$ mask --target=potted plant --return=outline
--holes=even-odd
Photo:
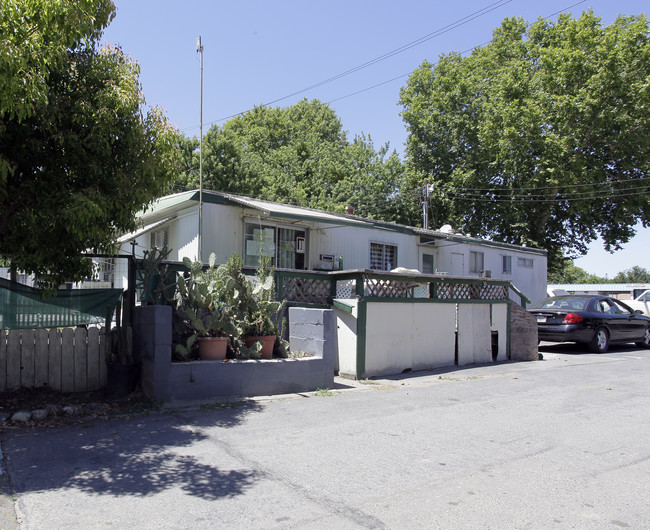
[[[223,266],[215,267],[215,255],[211,253],[208,270],[203,270],[201,262],[192,262],[187,257],[183,261],[185,266],[189,269],[189,273],[178,279],[176,302],[176,309],[179,320],[192,331],[185,346],[180,344],[176,346],[176,351],[187,358],[196,341],[201,359],[225,359],[229,342],[237,333],[232,311],[235,306],[233,297],[234,291],[234,283]]]
[[[270,265],[270,257],[261,257],[254,283],[249,282],[249,292],[247,298],[246,310],[243,320],[243,333],[244,351],[250,355],[252,349],[259,352],[260,358],[267,359],[272,358],[278,331],[278,322],[281,317],[284,304],[274,300],[275,288],[273,274],[273,269]]]

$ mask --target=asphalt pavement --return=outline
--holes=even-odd
[[[337,390],[240,401],[170,404],[149,416],[87,423],[59,428],[6,430],[0,435],[4,469],[0,475],[0,528],[40,529],[55,528],[429,528],[650,528],[650,390],[650,351],[618,346],[605,354],[575,353],[574,347],[542,345],[544,361],[494,364],[409,374],[394,378],[363,382],[337,379]]]

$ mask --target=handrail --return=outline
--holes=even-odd
[[[337,296],[337,281],[354,281],[354,287],[349,295],[360,298],[428,298],[434,300],[507,300],[508,289],[512,287],[511,281],[506,280],[444,276],[416,273],[388,272],[365,269],[356,269],[340,271],[302,271],[287,269],[276,269],[275,274],[278,299],[286,299],[291,302],[322,305],[330,305]],[[418,287],[426,289],[423,294],[421,289],[419,295],[415,294]],[[519,296],[526,297],[518,291]]]
[[[526,297],[525,294],[520,291],[514,284],[510,283],[510,287],[520,298],[521,303],[519,304],[523,307],[522,308],[526,309],[526,304],[532,303],[531,302],[531,300]]]

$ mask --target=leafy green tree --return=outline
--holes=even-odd
[[[144,100],[138,80],[139,68],[116,47],[98,49],[97,44],[103,30],[114,16],[114,6],[109,0],[61,0],[45,2],[34,0],[0,0],[2,53],[0,63],[0,255],[9,260],[16,269],[36,274],[44,287],[54,288],[66,280],[79,280],[91,273],[91,263],[82,257],[83,251],[111,252],[116,234],[135,228],[135,213],[165,191],[176,170],[178,133],[168,125],[165,117],[157,108],[143,112]]]
[[[589,273],[583,269],[577,266],[570,259],[561,259],[557,264],[555,270],[549,272],[548,277],[548,284],[592,284],[611,283],[611,281],[593,274]]]
[[[600,235],[607,250],[616,250],[633,236],[635,223],[650,224],[650,200],[648,174],[650,166],[650,43],[647,17],[620,17],[606,28],[590,10],[577,19],[562,14],[556,23],[540,20],[529,26],[521,18],[506,19],[494,33],[493,41],[464,58],[455,53],[441,57],[437,66],[425,62],[411,76],[401,92],[402,116],[408,129],[407,150],[408,178],[404,184],[414,191],[428,178],[434,185],[432,204],[435,215],[471,234],[548,249],[550,270],[559,266],[563,255],[574,257],[584,254],[588,244]]]
[[[225,123],[222,127],[212,126],[204,138],[203,178],[204,188],[259,197],[269,200],[340,212],[349,204],[355,206],[357,214],[387,220],[399,220],[398,192],[404,166],[395,152],[389,154],[387,145],[376,151],[370,138],[360,136],[349,142],[338,118],[331,108],[316,100],[309,101],[305,99],[287,108],[258,107]],[[198,186],[198,171],[184,171],[178,183],[187,186]],[[198,167],[196,150],[192,167]]]
[[[343,151],[344,176],[336,182],[332,191],[333,207],[337,205],[352,205],[355,209],[354,214],[363,217],[395,222],[402,222],[406,219],[403,213],[403,205],[402,198],[399,193],[399,188],[403,175],[403,164],[395,151],[389,154],[389,144],[385,145],[376,150],[370,137],[362,135],[354,138],[352,142],[346,145]]]
[[[179,171],[171,184],[170,193],[181,191],[188,188],[198,187],[200,166],[199,153],[199,138],[190,138],[180,135],[178,144],[179,154]]]
[[[612,281],[618,283],[646,283],[650,282],[650,271],[642,267],[638,266],[633,266],[633,267],[620,272],[616,275]]]

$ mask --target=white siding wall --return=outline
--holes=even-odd
[[[411,304],[369,303],[367,311],[365,377],[399,373],[406,369],[422,370],[454,365],[455,320],[456,308],[454,304]]]
[[[450,274],[479,278],[480,273],[470,273],[470,251],[483,252],[484,256],[484,265],[483,270],[490,270],[492,279],[505,279],[510,281],[534,303],[545,298],[547,275],[547,269],[546,258],[539,254],[513,249],[487,246],[478,244],[442,242],[438,247],[438,252],[434,257],[436,269],[440,272],[446,272]],[[511,273],[503,273],[502,255],[511,256]],[[464,273],[454,270],[453,261],[458,262],[460,253],[464,258]],[[533,261],[533,268],[522,267],[519,263],[519,258],[525,258]],[[510,296],[519,303],[519,298],[511,291]]]
[[[507,248],[485,246],[478,243],[439,241],[434,245],[419,246],[419,236],[394,231],[351,226],[339,226],[325,223],[299,222],[292,224],[287,220],[278,219],[268,224],[280,224],[306,230],[308,235],[308,268],[312,269],[320,267],[320,254],[342,255],[344,269],[365,269],[370,267],[370,242],[397,246],[397,267],[421,270],[421,253],[426,252],[434,255],[434,268],[439,272],[479,278],[479,273],[469,273],[470,263],[470,250],[484,252],[484,270],[491,270],[493,279],[508,279],[534,303],[545,297],[547,270],[545,257],[534,253]],[[259,212],[241,207],[203,203],[203,261],[207,262],[211,251],[216,254],[218,263],[225,263],[233,252],[242,254],[244,216],[255,219]],[[180,261],[184,257],[196,259],[198,251],[198,204],[179,212],[177,218],[167,225],[169,232],[170,259]],[[145,234],[137,239],[136,255],[140,256],[150,245],[150,234]],[[512,266],[510,275],[502,272],[502,255],[511,255]],[[534,260],[532,268],[521,267],[518,261],[519,256]],[[463,272],[454,269],[454,264],[463,262]],[[123,252],[131,253],[130,243],[122,247]],[[511,293],[512,298],[518,301],[518,297]]]
[[[226,263],[229,257],[234,253],[242,255],[243,235],[243,215],[244,211],[242,207],[210,204],[204,204],[203,213],[203,240],[202,245],[203,261],[207,262],[211,253],[215,253],[217,263]]]
[[[310,231],[309,251],[311,268],[318,267],[320,254],[332,254],[336,256],[342,255],[345,269],[365,269],[370,267],[370,242],[380,243],[397,246],[397,266],[414,269],[418,268],[418,259],[417,236],[384,230],[372,230],[365,228],[349,226],[341,227],[323,224]]]
[[[188,211],[181,215],[169,225],[169,236],[168,247],[171,251],[169,259],[175,261],[181,261],[186,257],[192,260],[196,260],[198,255],[198,210]]]

